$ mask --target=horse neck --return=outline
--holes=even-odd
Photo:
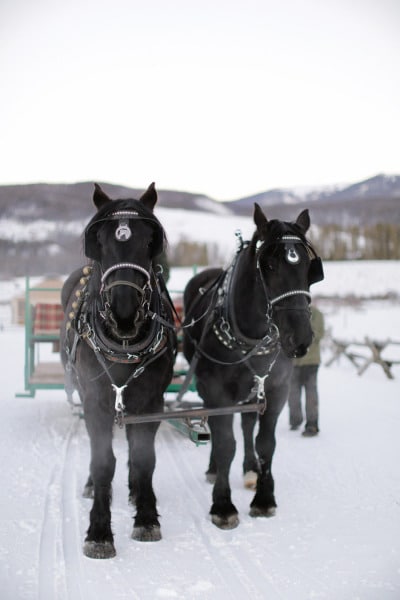
[[[251,245],[242,251],[238,261],[232,282],[230,311],[233,315],[240,332],[250,338],[258,339],[265,335],[266,331],[266,327],[267,299],[259,278],[257,266],[257,260],[255,254],[254,249]]]

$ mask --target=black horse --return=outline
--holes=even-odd
[[[264,411],[259,417],[259,429],[256,439],[257,459],[254,453],[253,430],[257,417],[256,413],[242,414],[242,424],[245,440],[244,471],[254,470],[258,473],[256,492],[251,504],[250,516],[270,516],[275,513],[274,481],[270,470],[275,446],[275,428],[280,413],[287,399],[292,368],[292,358],[304,355],[312,340],[309,304],[310,300],[309,285],[323,278],[322,263],[305,236],[310,224],[308,210],[302,211],[294,224],[275,220],[268,221],[259,206],[255,203],[254,218],[256,230],[250,242],[244,242],[239,237],[239,247],[231,267],[226,271],[219,269],[208,269],[195,276],[189,281],[184,294],[186,325],[184,336],[184,352],[197,378],[197,388],[206,408],[216,408],[248,402],[255,397],[263,406]],[[229,473],[236,445],[233,433],[233,415],[209,417],[212,441],[208,478],[214,480],[213,501],[210,512],[213,523],[224,530],[238,526],[238,512],[231,500]]]
[[[65,367],[67,395],[77,389],[83,404],[85,422],[90,439],[91,454],[90,473],[84,494],[93,498],[89,527],[84,546],[84,555],[93,558],[109,558],[115,555],[110,513],[111,487],[116,462],[112,447],[113,421],[122,422],[125,413],[136,414],[160,412],[163,407],[163,394],[171,379],[176,350],[176,341],[172,326],[172,310],[162,277],[153,266],[156,257],[162,252],[165,238],[163,227],[152,212],[158,197],[153,183],[139,200],[128,199],[112,201],[96,183],[93,201],[98,210],[85,229],[85,255],[92,260],[91,264],[73,273],[65,282],[62,292],[62,301],[66,316],[61,332],[63,363]],[[137,505],[132,538],[141,541],[158,541],[161,536],[152,481],[155,464],[155,436],[160,422],[142,424],[127,425],[126,432],[129,448],[129,497]]]

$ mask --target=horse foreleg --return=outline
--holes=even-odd
[[[217,468],[215,459],[213,453],[213,445],[211,445],[211,449],[208,468],[205,474],[207,482],[212,483],[210,484],[215,484],[216,478]]]
[[[116,555],[111,528],[111,513],[110,509],[111,499],[111,483],[114,475],[116,462],[112,447],[112,422],[104,422],[101,426],[97,423],[93,428],[87,419],[87,426],[90,438],[91,450],[90,480],[93,484],[93,503],[90,515],[90,522],[83,550],[85,555],[91,558],[110,558]]]
[[[212,460],[215,461],[216,473],[216,477],[212,495],[213,502],[210,511],[212,522],[221,529],[231,529],[236,527],[239,523],[238,512],[231,500],[231,491],[229,481],[229,471],[235,454],[236,444],[233,433],[233,415],[226,416],[210,417],[209,422],[211,431],[212,445]]]
[[[161,539],[161,532],[156,505],[156,498],[153,490],[152,481],[156,461],[155,454],[155,435],[160,423],[143,424],[131,425],[127,427],[127,436],[129,444],[129,481],[130,499],[136,506],[132,538],[139,541],[157,541]]]
[[[94,499],[94,486],[92,478],[90,474],[89,475],[87,481],[85,485],[82,493],[82,497],[90,499]]]
[[[256,493],[251,504],[250,515],[254,517],[269,517],[274,515],[277,507],[274,494],[274,482],[271,470],[272,460],[276,445],[275,436],[275,430],[277,421],[279,414],[271,413],[267,412],[260,417],[260,422],[259,431],[256,440],[256,450],[259,457],[259,474],[257,482]]]
[[[259,471],[259,467],[258,458],[256,457],[254,445],[254,430],[257,419],[257,413],[242,413],[241,418],[241,425],[243,434],[244,448],[243,473],[244,477],[244,484],[246,488],[252,489],[256,488],[257,479]]]

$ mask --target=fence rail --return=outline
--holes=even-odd
[[[330,342],[330,346],[332,350],[332,355],[324,365],[330,366],[342,356],[346,358],[356,367],[358,375],[362,375],[370,365],[375,364],[380,365],[388,379],[395,379],[391,369],[395,365],[400,365],[400,358],[389,358],[381,356],[384,351],[388,352],[388,347],[400,347],[400,341],[396,341],[389,339],[382,341],[373,340],[366,336],[363,341],[346,341],[331,337]],[[363,354],[359,349],[367,351]],[[395,350],[391,348],[389,350]]]

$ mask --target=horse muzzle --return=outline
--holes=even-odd
[[[110,331],[115,339],[122,342],[135,339],[138,335],[141,327],[145,319],[145,310],[143,306],[140,306],[136,311],[132,319],[123,320],[117,319],[111,311],[108,314],[107,320]]]
[[[307,353],[308,349],[312,342],[312,332],[310,328],[310,332],[303,336],[300,342],[293,333],[286,335],[281,336],[281,345],[284,352],[289,358],[301,358]]]

